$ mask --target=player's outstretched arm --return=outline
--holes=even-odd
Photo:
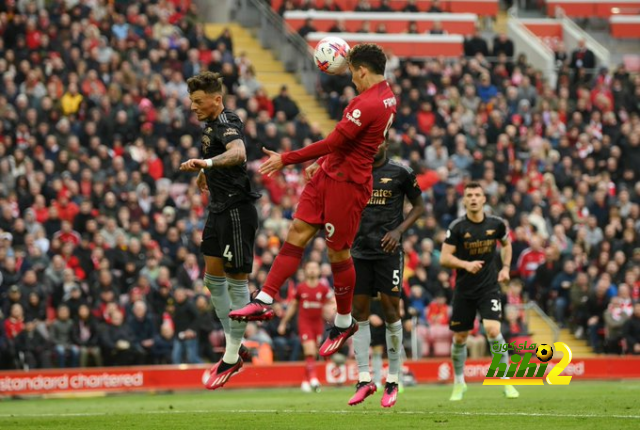
[[[181,164],[180,169],[182,171],[186,171],[195,172],[201,169],[214,168],[227,168],[243,164],[246,160],[246,152],[244,143],[240,138],[227,143],[225,152],[215,157],[207,159],[191,159]]]
[[[417,197],[410,200],[412,207],[404,221],[395,229],[386,233],[381,242],[381,245],[384,251],[390,253],[395,251],[398,246],[399,246],[402,234],[412,226],[425,212],[425,205],[422,196],[420,195]]]

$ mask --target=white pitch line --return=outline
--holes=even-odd
[[[572,418],[607,418],[630,419],[640,419],[640,415],[630,415],[590,414],[586,415],[582,414],[531,413],[523,412],[471,412],[449,411],[405,411],[391,410],[393,414],[432,416],[436,415],[469,416],[535,417]],[[261,409],[259,410],[169,410],[156,410],[127,412],[123,415],[156,415],[179,414],[203,414],[226,413],[251,414],[284,413],[301,414],[323,414],[346,415],[366,415],[375,412],[371,410],[321,410]],[[0,414],[0,418],[77,417],[116,416],[112,413],[97,412],[95,413],[18,414]]]

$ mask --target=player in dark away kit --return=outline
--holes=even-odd
[[[224,357],[202,376],[206,388],[213,390],[221,387],[244,365],[240,354],[244,354],[242,343],[246,322],[230,321],[228,314],[230,310],[241,308],[249,300],[248,277],[253,265],[254,240],[258,226],[258,214],[253,202],[261,196],[252,191],[246,168],[246,154],[242,120],[233,112],[224,108],[222,78],[216,73],[204,72],[187,80],[191,103],[191,110],[196,113],[198,120],[205,122],[202,138],[202,159],[191,159],[180,165],[183,171],[199,172],[197,180],[201,192],[210,191],[209,213],[202,237],[201,249],[205,259],[205,285],[211,294],[211,300],[224,329],[226,341]]]
[[[426,210],[415,175],[411,169],[397,162],[387,158],[388,143],[384,142],[380,147],[374,158],[373,171],[373,189],[371,197],[363,212],[359,230],[352,248],[352,253],[357,276],[353,306],[353,314],[359,328],[353,339],[356,358],[359,370],[359,381],[356,386],[356,394],[348,401],[349,405],[359,404],[376,391],[376,384],[372,382],[369,370],[369,348],[372,339],[370,321],[371,297],[379,294],[386,327],[385,334],[389,367],[381,404],[384,408],[393,406],[397,400],[401,353],[403,346],[402,325],[400,317],[400,297],[402,286],[403,270],[402,235]],[[405,196],[413,207],[404,219],[404,208]]]
[[[502,314],[499,283],[509,282],[509,271],[512,255],[512,248],[508,236],[508,228],[505,220],[495,216],[485,215],[483,208],[487,198],[480,184],[476,182],[470,182],[465,186],[463,200],[466,211],[466,215],[455,220],[449,226],[442,249],[440,262],[443,266],[457,270],[456,284],[453,296],[452,311],[449,328],[454,332],[452,350],[452,358],[454,369],[454,389],[450,401],[461,401],[467,387],[464,380],[464,365],[467,356],[466,341],[470,330],[473,329],[476,312],[480,314],[490,345],[497,341],[501,346],[502,354],[501,362],[509,366],[508,352],[502,346],[506,343],[501,333],[501,318]],[[504,391],[507,398],[517,398],[519,394],[512,385],[506,385]],[[501,269],[497,270],[496,248],[499,241],[501,245]]]

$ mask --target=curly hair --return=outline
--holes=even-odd
[[[223,93],[223,80],[219,73],[215,73],[208,71],[206,71],[192,77],[187,80],[188,92],[191,93],[201,90],[208,94]]]
[[[381,47],[375,44],[369,43],[364,44],[358,44],[351,49],[349,53],[349,63],[355,68],[363,66],[376,74],[383,75],[385,71],[387,57]]]

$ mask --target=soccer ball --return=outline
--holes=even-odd
[[[333,36],[322,39],[317,45],[314,52],[314,57],[317,67],[323,72],[332,75],[341,74],[345,72],[348,67],[347,56],[350,49],[349,45],[343,39]]]
[[[552,347],[546,344],[540,344],[536,349],[536,355],[539,360],[543,362],[546,362],[550,360],[553,356],[553,351]]]

